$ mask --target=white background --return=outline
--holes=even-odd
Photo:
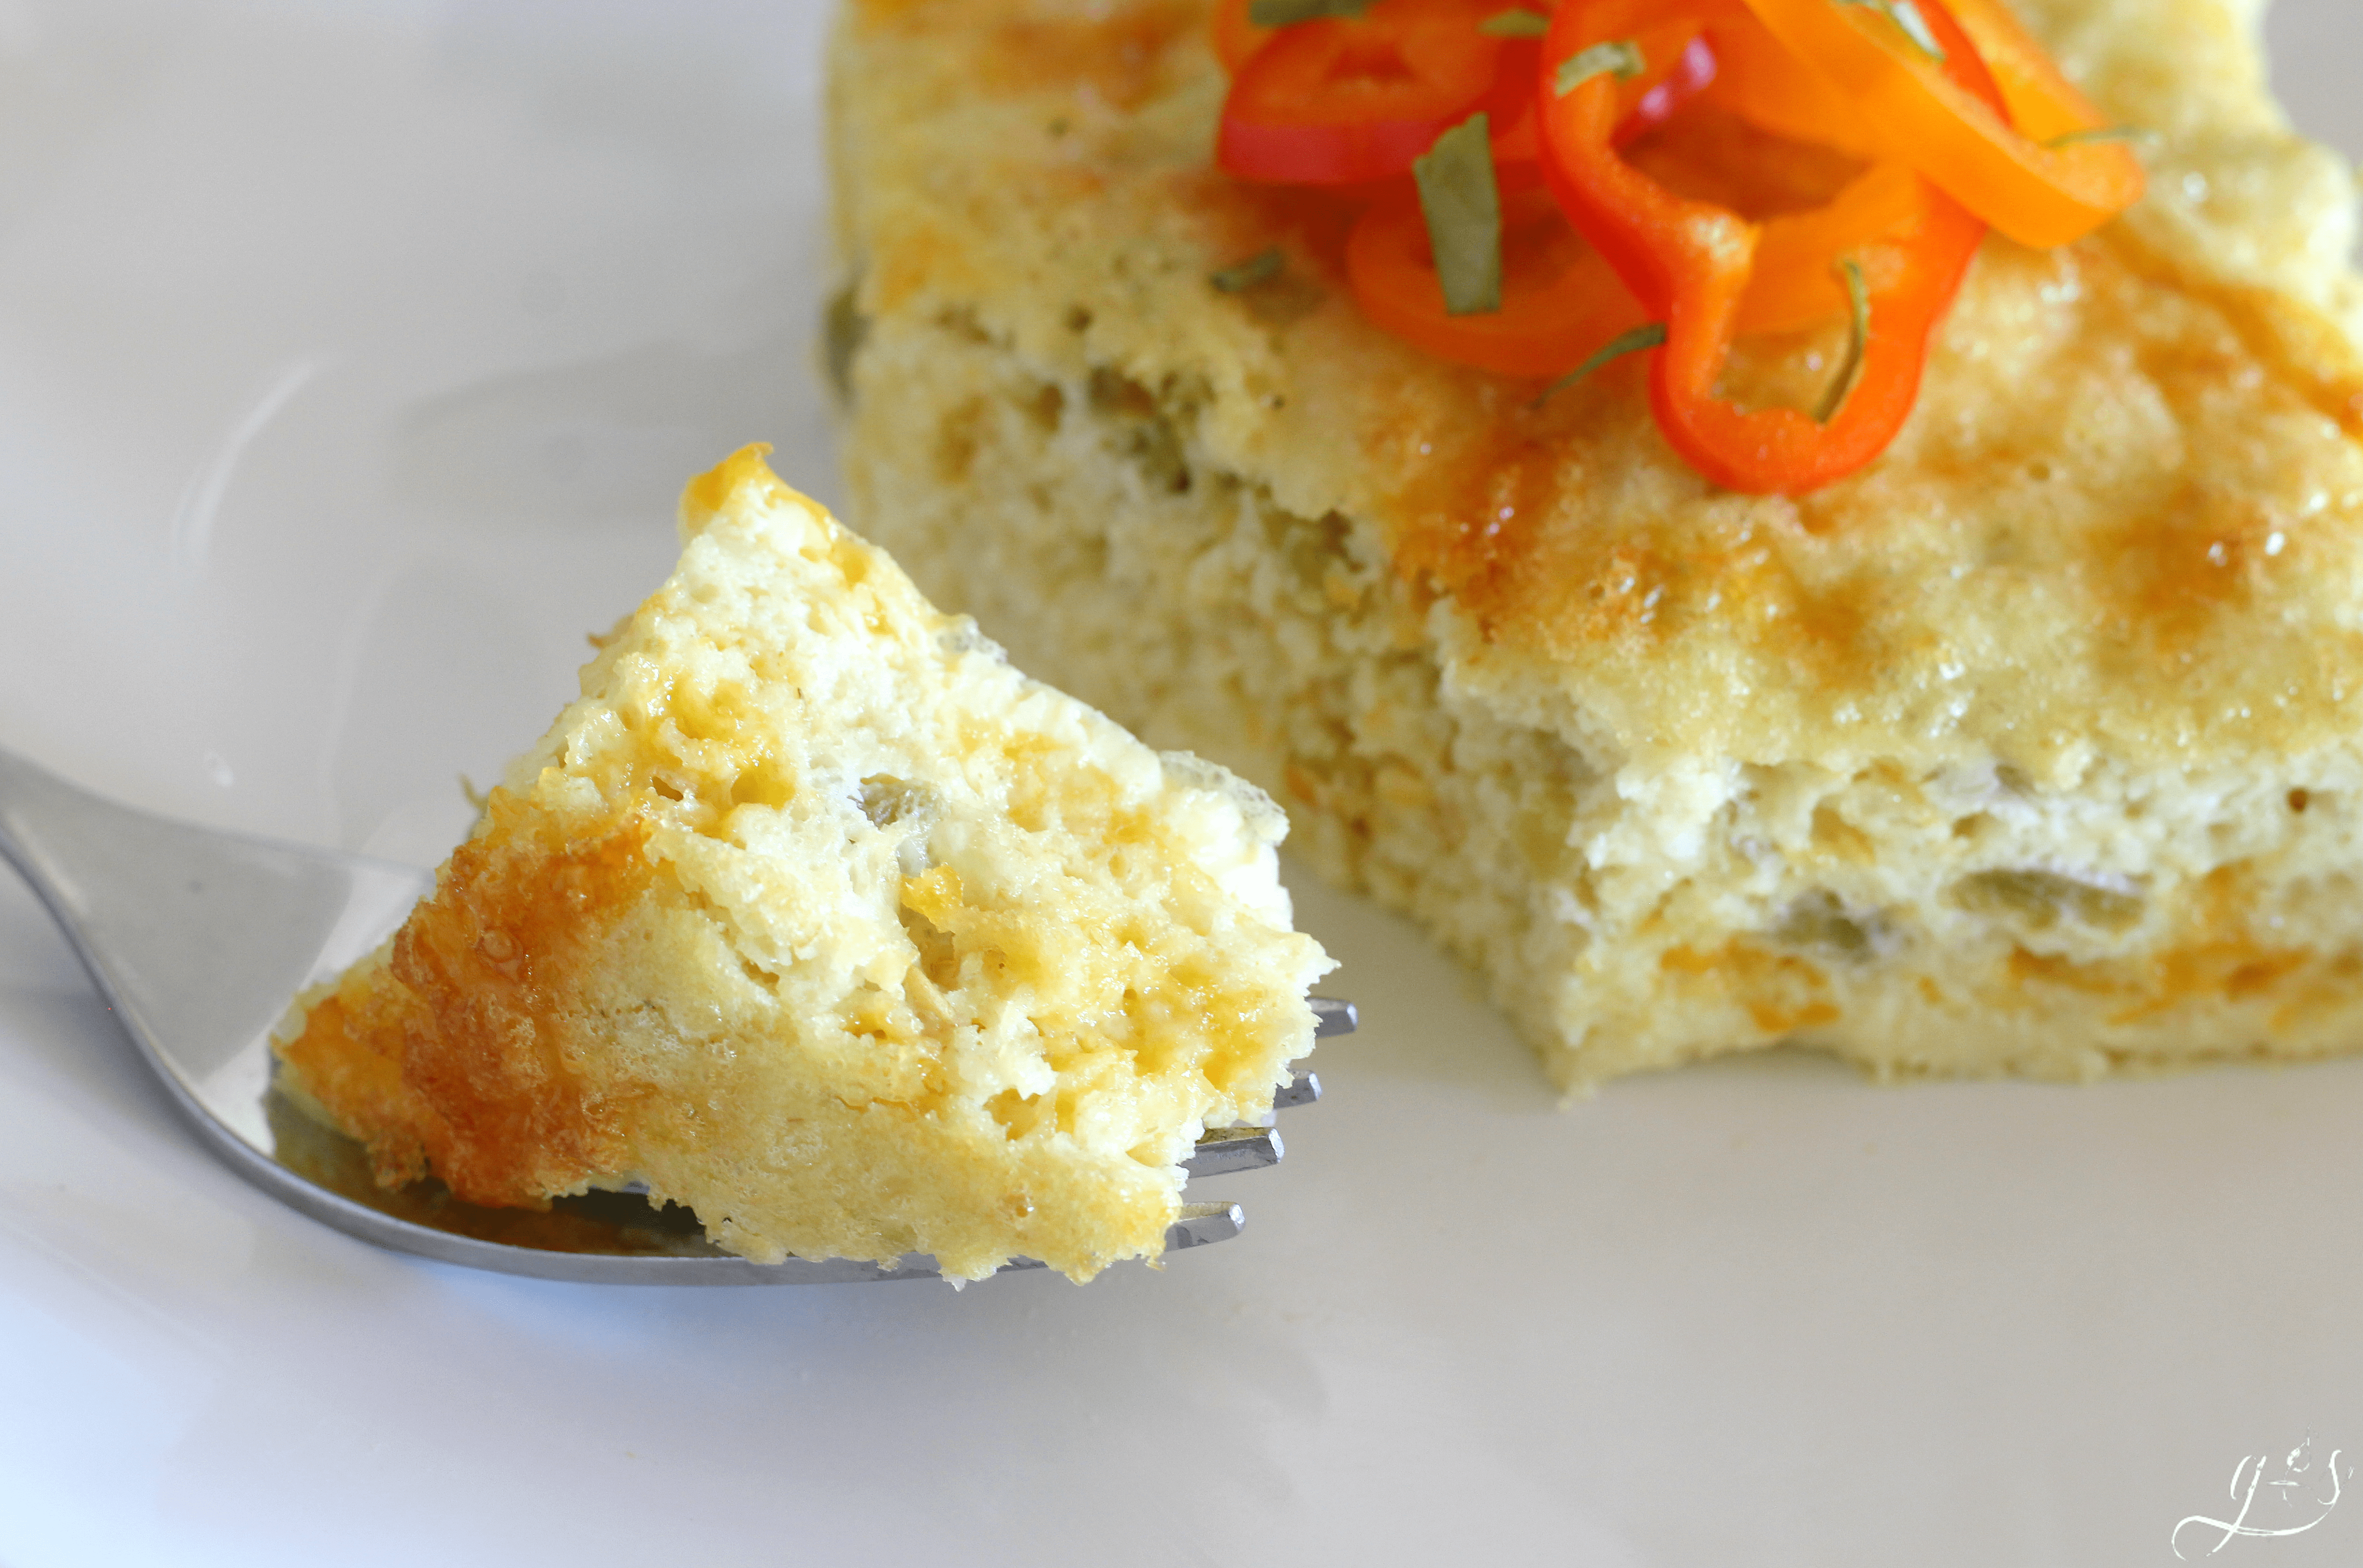
[[[2077,1089],[2008,1084],[1879,1089],[1821,1060],[1779,1055],[1629,1082],[1562,1111],[1507,1032],[1403,925],[1300,879],[1300,918],[1339,955],[1368,1028],[1318,1059],[1331,1098],[1290,1118],[1284,1166],[1207,1187],[1249,1206],[1240,1241],[1076,1288],[1060,1279],[776,1290],[598,1290],[478,1275],[379,1253],[279,1209],[212,1162],[176,1121],[28,895],[0,878],[0,1564],[497,1564],[1452,1562],[1861,1564],[2165,1562],[2177,1519],[2220,1511],[2242,1455],[2363,1449],[2363,1063]],[[203,821],[431,862],[467,822],[454,774],[490,778],[569,696],[582,642],[659,580],[679,483],[745,439],[773,439],[783,474],[833,498],[828,423],[808,361],[827,256],[818,143],[818,0],[666,6],[543,3],[0,4],[0,740],[128,800]],[[2300,123],[2363,151],[2363,11],[2350,0],[2286,0],[2271,29]],[[2221,1557],[2280,1566],[2363,1561],[2363,1497],[2302,1538],[2234,1541]]]

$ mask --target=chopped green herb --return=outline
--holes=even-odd
[[[1609,72],[1625,81],[1639,75],[1646,70],[1646,61],[1638,47],[1630,40],[1609,40],[1589,47],[1566,60],[1558,70],[1553,83],[1554,96],[1564,97],[1595,76]]]
[[[1667,341],[1667,328],[1664,323],[1648,323],[1625,332],[1601,348],[1573,370],[1552,383],[1533,400],[1530,408],[1538,409],[1559,392],[1577,383],[1609,362],[1633,353],[1662,347]]]
[[[1925,18],[1913,0],[1890,0],[1887,8],[1890,16],[1919,49],[1933,61],[1941,63],[1946,60],[1946,52]]]
[[[1489,117],[1482,110],[1437,138],[1429,151],[1414,162],[1414,172],[1448,314],[1457,315],[1498,311],[1501,304],[1502,275],[1500,203],[1491,149]]]
[[[2127,125],[2109,125],[2074,130],[2047,139],[2040,144],[2047,149],[2058,149],[2078,145],[2119,142],[2154,142],[2159,139],[2157,134],[2145,128]]]
[[[1932,61],[1941,63],[1947,59],[1946,52],[1914,0],[1836,0],[1839,5],[1857,6],[1879,11],[1901,29],[1916,48]]]
[[[1864,361],[1868,348],[1870,310],[1866,282],[1859,265],[1853,258],[1842,259],[1838,268],[1847,291],[1851,313],[1848,352],[1837,373],[1812,414],[1816,422],[1826,425],[1841,410]]]
[[[1513,8],[1491,16],[1479,24],[1479,31],[1487,36],[1501,38],[1541,38],[1548,34],[1550,25],[1548,17],[1530,10]]]
[[[1255,27],[1280,28],[1325,17],[1359,17],[1367,8],[1372,0],[1249,0],[1248,19]]]
[[[829,296],[825,312],[822,351],[824,366],[830,384],[843,404],[851,404],[853,392],[851,378],[853,362],[867,337],[870,323],[857,306],[857,282],[849,282]]]
[[[1210,281],[1215,289],[1226,293],[1237,293],[1266,282],[1278,275],[1284,265],[1283,252],[1275,245],[1244,260],[1211,273]]]

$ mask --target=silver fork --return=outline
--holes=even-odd
[[[469,1206],[429,1180],[391,1193],[375,1185],[361,1146],[320,1126],[273,1092],[269,1032],[296,991],[338,974],[396,928],[432,878],[402,865],[202,829],[109,802],[0,747],[0,856],[17,867],[59,922],[141,1055],[209,1146],[245,1178],[313,1218],[382,1246],[471,1266],[557,1280],[674,1285],[845,1283],[937,1276],[932,1258],[910,1253],[892,1266],[834,1258],[758,1264],[709,1245],[693,1214],[623,1192],[558,1199],[547,1213]],[[1184,1165],[1194,1176],[1228,1174],[1277,1163],[1283,1146],[1269,1126],[1210,1130]],[[1237,1203],[1186,1203],[1165,1238],[1169,1252],[1231,1239],[1244,1223]],[[1357,1019],[1350,1002],[1316,998],[1317,1037],[1351,1032]],[[1317,1099],[1318,1079],[1302,1070],[1274,1099],[1279,1108]]]

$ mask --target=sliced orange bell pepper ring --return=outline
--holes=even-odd
[[[1885,232],[1852,255],[1868,297],[1867,342],[1852,383],[1826,422],[1786,407],[1744,412],[1714,396],[1767,233],[1725,208],[1677,195],[1625,161],[1613,148],[1617,100],[1611,83],[1597,75],[1559,94],[1554,80],[1560,65],[1596,45],[1628,37],[1636,21],[1666,19],[1667,0],[1565,0],[1546,39],[1541,89],[1546,174],[1564,211],[1612,265],[1652,319],[1664,323],[1666,341],[1652,356],[1649,393],[1657,424],[1683,459],[1714,484],[1750,493],[1800,493],[1826,484],[1861,467],[1885,448],[1911,412],[1928,345],[1985,233],[1982,222],[1923,179],[1906,187],[1918,200],[1901,221],[1880,220]],[[1949,77],[1999,113],[2000,94],[1969,43],[1945,17]]]
[[[2110,123],[2066,76],[1999,0],[1946,0],[1947,8],[1970,39],[1999,85],[2013,127],[2038,144],[2110,128]],[[2119,161],[2119,176],[2130,181],[2136,196],[2141,185],[2141,171],[2127,152]]]
[[[1718,67],[1700,100],[1790,140],[1819,144],[1866,160],[1871,165],[1821,208],[1773,217],[1764,223],[1736,331],[1738,336],[1806,328],[1847,313],[1849,303],[1834,260],[1853,252],[1879,262],[1878,243],[1911,230],[1925,204],[1918,180],[1909,164],[1893,160],[1862,124],[1843,91],[1789,51],[1749,15],[1743,13],[1711,26],[1697,47],[1711,50]]]
[[[1751,16],[1743,11],[1707,28],[1704,40],[1719,62],[1715,80],[1702,96],[1704,102],[1789,139],[1827,146],[1868,160],[1880,157],[1883,148],[1842,89],[1791,52]]]
[[[1792,52],[1839,84],[1858,107],[1862,123],[1917,170],[2003,234],[2033,248],[2050,248],[2079,239],[2140,198],[2143,171],[2128,147],[2104,141],[2058,141],[2060,137],[2103,128],[2103,122],[1998,6],[1967,4],[1985,36],[1955,22],[1943,0],[1903,0],[1937,37],[1941,60],[1898,21],[1893,7],[1825,0],[1743,0],[1749,9]],[[1989,43],[2004,64],[2012,94],[1989,97],[1957,78],[1950,56],[1963,50],[1980,56]],[[1940,45],[1948,31],[1958,44]]]
[[[1908,242],[1927,212],[1926,182],[1904,163],[1876,163],[1820,208],[1776,216],[1762,223],[1754,255],[1749,283],[1734,326],[1735,336],[1803,329],[1848,315],[1849,303],[1836,262],[1848,255],[1856,258],[1875,297],[1895,261],[1895,248]]]

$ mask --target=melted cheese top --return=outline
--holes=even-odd
[[[2357,370],[2353,191],[2338,160],[2291,133],[2267,94],[2249,6],[2208,0],[2031,0],[2021,13],[2109,115],[2158,133],[2145,203],[2088,240],[2046,254],[1990,237],[1932,354],[1919,408],[1887,455],[1842,483],[1795,501],[1718,492],[1685,468],[1655,429],[1632,361],[1533,409],[1535,387],[1440,363],[1369,326],[1344,293],[1339,256],[1347,215],[1304,191],[1259,189],[1213,172],[1209,154],[1225,85],[1198,4],[869,0],[848,20],[839,91],[871,97],[838,149],[842,230],[866,268],[863,308],[951,318],[1059,374],[1112,365],[1149,392],[1194,458],[1265,483],[1279,504],[1312,519],[1337,511],[1382,524],[1395,571],[1432,610],[1428,625],[1454,688],[1614,758],[1651,758],[2001,760],[2044,782],[2072,782],[2099,748],[2141,766],[2342,745],[2363,686],[2363,372]],[[1733,370],[1735,395],[1808,399],[1827,370],[1825,339],[1768,342]],[[1281,280],[1237,295],[1213,290],[1207,274],[1278,241],[1290,258]]]

